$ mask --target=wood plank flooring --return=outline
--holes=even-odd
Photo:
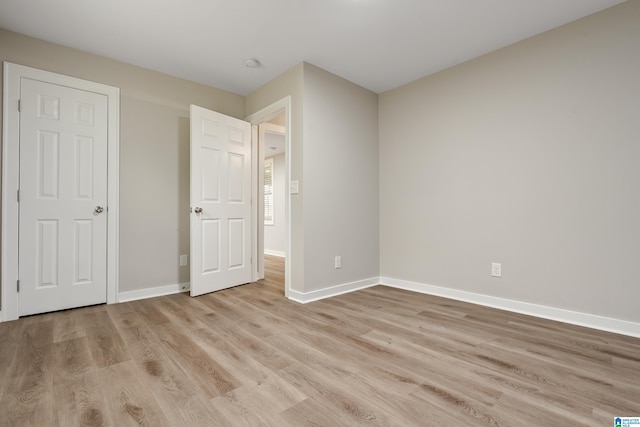
[[[97,306],[23,318],[17,321],[0,323],[0,426],[21,426],[437,426],[611,426],[614,416],[640,416],[640,340],[623,336],[380,286],[305,305],[287,301],[283,295],[283,260],[267,256],[265,281],[194,298],[181,294],[107,306]]]

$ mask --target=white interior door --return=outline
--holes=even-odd
[[[45,82],[21,78],[19,205],[19,280],[18,315],[26,315],[107,302],[106,268],[107,254],[107,96],[91,92]]]
[[[251,125],[247,122],[196,106],[191,105],[191,217],[190,221],[191,283],[191,297],[250,282],[252,277],[251,264],[251,232],[252,226],[251,219]]]

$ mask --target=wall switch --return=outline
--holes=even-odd
[[[492,263],[491,266],[491,275],[494,277],[500,277],[502,276],[501,271],[501,264],[499,263]]]
[[[340,269],[341,267],[341,256],[336,256],[335,259],[335,269]]]
[[[298,194],[299,192],[299,182],[296,180],[292,181],[290,181],[290,194]]]
[[[179,260],[179,266],[187,266],[188,264],[188,255],[184,254],[186,255],[180,255]]]

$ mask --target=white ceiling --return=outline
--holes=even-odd
[[[276,133],[265,132],[264,150],[264,157],[267,158],[276,156],[285,152],[285,135]]]
[[[74,0],[0,0],[0,27],[28,35],[245,95],[302,61],[309,62],[378,93],[385,91],[617,4],[624,0]],[[257,58],[262,65],[254,69],[245,68],[243,61],[248,58]]]

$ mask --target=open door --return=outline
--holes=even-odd
[[[252,277],[251,258],[252,241],[251,194],[251,125],[247,122],[196,106],[191,104],[191,176],[191,213],[190,217],[191,297],[250,282]]]

